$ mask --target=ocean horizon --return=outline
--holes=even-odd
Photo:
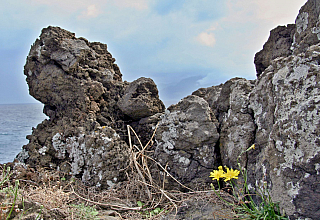
[[[31,103],[27,104],[0,104],[0,164],[11,162],[15,159],[16,155],[22,150],[23,145],[25,145],[30,141],[26,139],[26,136],[32,134],[32,128],[35,127],[44,120],[48,118],[43,112],[43,104],[39,103]]]

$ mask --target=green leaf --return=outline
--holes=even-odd
[[[137,201],[137,205],[140,207],[143,207],[144,204],[140,201]]]
[[[158,208],[154,209],[154,213],[157,214],[158,214],[162,211],[161,210],[158,206]]]

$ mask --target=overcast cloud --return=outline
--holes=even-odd
[[[107,44],[109,50],[116,59],[125,80],[132,81],[142,76],[152,78],[156,83],[160,91],[160,98],[168,105],[176,102],[201,87],[207,87],[220,84],[233,77],[255,78],[255,71],[253,62],[254,54],[260,50],[268,37],[270,30],[279,25],[294,23],[299,10],[306,0],[177,0],[44,0],[2,0],[0,10],[0,78],[0,104],[9,103],[25,103],[36,102],[28,93],[28,89],[23,72],[23,67],[31,45],[40,34],[42,28],[49,26],[59,26],[75,33],[77,37],[84,37],[91,41],[98,41]]]

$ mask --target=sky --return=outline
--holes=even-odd
[[[307,0],[158,0],[1,0],[0,7],[0,104],[33,103],[38,102],[28,94],[28,88],[23,71],[23,67],[32,44],[40,35],[42,28],[49,26],[58,26],[76,34],[76,37],[83,37],[92,42],[97,41],[107,44],[109,52],[114,56],[123,76],[123,80],[130,82],[141,77],[148,77],[153,79],[158,87],[161,100],[168,106],[177,102],[199,88],[218,85],[234,77],[242,77],[248,79],[256,79],[256,74],[253,61],[255,53],[261,50],[269,35],[270,30],[278,26],[294,23],[299,10]]]

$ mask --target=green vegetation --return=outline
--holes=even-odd
[[[243,219],[250,220],[254,219],[259,220],[288,220],[285,214],[281,214],[279,204],[272,201],[271,197],[267,188],[266,181],[263,187],[256,190],[254,194],[250,194],[248,187],[247,170],[240,165],[239,160],[242,154],[251,150],[255,149],[255,145],[253,145],[246,150],[241,152],[237,159],[237,163],[239,167],[240,171],[231,169],[231,170],[227,167],[224,168],[228,171],[224,171],[222,166],[219,166],[218,170],[211,172],[209,177],[212,177],[213,180],[217,180],[220,192],[220,179],[224,179],[224,180],[231,188],[234,196],[237,202],[235,203],[231,203],[221,198],[220,194],[216,194],[228,205],[231,205],[236,213],[236,219]],[[238,179],[238,176],[241,172],[244,182],[242,187],[238,186],[232,179]],[[259,204],[253,200],[252,195],[253,195],[260,199],[262,202]],[[211,185],[212,189],[216,192],[216,191],[212,183]]]
[[[148,219],[153,217],[159,214],[164,211],[164,209],[157,207],[153,209],[148,209],[145,205],[145,204],[140,201],[137,202],[138,207],[144,208],[146,210],[142,212],[140,212],[144,218]]]
[[[71,212],[73,213],[73,217],[76,219],[87,220],[96,220],[101,219],[96,216],[100,213],[95,209],[97,208],[90,206],[85,206],[84,203],[82,203],[78,205],[72,204],[71,207],[72,207]]]
[[[21,197],[19,194],[19,181],[17,180],[15,181],[15,185],[13,186],[9,184],[10,176],[12,175],[10,167],[5,167],[5,165],[4,165],[0,183],[0,191],[1,195],[3,198],[3,202],[1,202],[1,206],[0,219],[5,218],[5,219],[9,219],[13,213],[14,212],[19,212],[21,211],[16,204],[17,200],[19,196]],[[22,217],[23,213],[23,211],[21,215]],[[23,199],[21,198],[22,199],[22,203],[23,203]]]

